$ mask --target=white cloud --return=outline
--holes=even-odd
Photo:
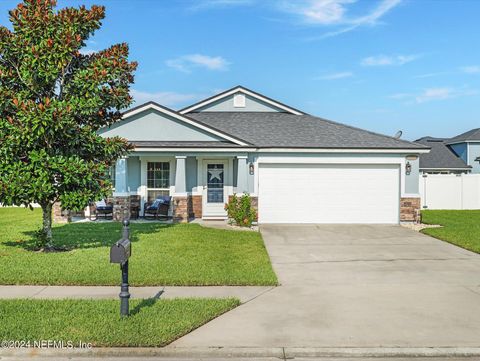
[[[399,55],[393,56],[380,55],[376,56],[372,56],[362,59],[361,64],[363,66],[380,66],[399,65],[403,65],[407,63],[411,62],[419,58],[419,55]]]
[[[304,0],[300,1],[288,2],[286,1],[282,2],[280,8],[284,11],[297,15],[307,24],[311,24],[327,26],[342,26],[342,28],[323,34],[318,37],[311,38],[308,40],[316,40],[334,36],[351,31],[361,26],[369,25],[373,26],[377,24],[381,18],[391,10],[402,2],[402,0],[382,0],[378,1],[376,7],[368,13],[364,15],[359,15],[349,16],[348,11],[348,6],[356,2],[356,0]]]
[[[444,100],[453,97],[454,91],[453,89],[449,88],[429,88],[424,90],[421,94],[415,97],[416,102],[419,103],[423,103],[428,101],[437,100]]]
[[[229,62],[221,56],[215,56],[215,57],[199,54],[191,54],[189,55],[185,55],[174,59],[170,59],[166,61],[166,65],[177,70],[188,73],[192,71],[192,68],[196,67],[200,67],[205,68],[210,70],[221,71],[228,70]]]
[[[480,74],[480,65],[476,65],[472,66],[465,66],[459,69],[463,72],[469,74]]]
[[[354,73],[350,72],[338,72],[336,73],[327,74],[325,75],[314,78],[317,80],[334,80],[352,77]]]
[[[346,11],[345,5],[350,4],[355,2],[355,0],[309,0],[307,1],[285,2],[281,5],[284,10],[301,16],[305,22],[323,25],[327,25],[343,23]]]
[[[131,89],[130,94],[134,98],[136,105],[138,105],[150,101],[154,101],[162,105],[170,107],[183,104],[197,100],[205,96],[201,94],[187,93],[180,93],[167,91],[161,92],[150,92],[140,91],[135,89]]]
[[[418,93],[399,93],[390,95],[389,98],[401,100],[408,100],[407,104],[416,103],[423,103],[431,101],[438,101],[461,97],[465,96],[469,96],[478,94],[478,91],[466,88],[461,88],[457,89],[449,87],[433,87],[431,88],[425,88],[422,92]]]

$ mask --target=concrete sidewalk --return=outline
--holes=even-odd
[[[212,297],[216,298],[233,297],[239,298],[242,303],[247,302],[275,288],[270,286],[265,287],[261,286],[202,286],[192,287],[170,286],[158,286],[156,287],[130,287],[130,291],[132,298],[151,298],[156,296],[162,298]],[[120,286],[14,286],[0,286],[0,299],[26,298],[41,299],[62,299],[66,298],[87,299],[100,299],[117,298],[120,291]]]

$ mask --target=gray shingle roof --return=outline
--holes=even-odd
[[[420,169],[470,169],[471,167],[467,165],[464,161],[455,154],[445,142],[450,139],[428,137],[424,137],[417,140],[418,143],[431,147],[430,153],[420,155]]]
[[[312,116],[308,115],[297,115],[285,113],[269,112],[200,112],[186,114],[187,116],[246,141],[257,147],[266,148],[282,147],[297,148],[353,148],[376,149],[380,148],[395,149],[426,149],[426,146],[416,143],[398,139]]]
[[[192,148],[212,148],[210,147],[219,148],[237,148],[242,146],[230,142],[210,141],[129,141],[137,148],[157,148],[155,147],[164,148],[164,147],[179,148],[185,147]]]
[[[466,141],[480,141],[480,128],[475,128],[477,129],[473,129],[461,134],[447,140],[445,144],[451,144]]]

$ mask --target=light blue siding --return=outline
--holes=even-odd
[[[128,191],[128,160],[125,158],[119,158],[121,159],[117,159],[115,167],[115,193],[118,194],[126,194]]]
[[[186,186],[187,192],[192,192],[193,188],[197,187],[197,162],[196,158],[192,157],[187,157],[186,162]]]
[[[412,194],[418,194],[419,192],[419,159],[415,159],[417,160],[408,160],[408,161],[411,165],[411,170],[410,174],[406,174],[405,177],[405,193]]]
[[[455,152],[457,156],[461,158],[465,163],[468,163],[467,156],[467,144],[465,143],[458,143],[460,144],[456,144],[450,145],[451,149]]]
[[[480,157],[480,143],[469,143],[468,146],[468,162],[467,162],[471,167],[472,165],[472,173],[480,173],[480,163],[479,161],[475,161],[476,158]]]
[[[256,159],[256,154],[252,153],[250,153],[249,155],[248,153],[247,166],[247,183],[248,191],[250,194],[254,193],[254,184],[255,176],[254,174],[250,174],[249,169],[249,167],[250,163],[254,163]]]
[[[230,112],[282,112],[283,110],[279,108],[273,106],[258,99],[245,95],[245,107],[234,107],[233,99],[235,95],[232,95],[225,98],[223,98],[215,102],[209,104],[203,107],[196,109],[197,112],[202,111]]]
[[[141,167],[139,158],[140,157],[132,156],[128,158],[127,174],[128,178],[127,183],[128,191],[131,192],[136,192],[138,188],[141,184]]]
[[[108,128],[100,130],[99,134],[106,137],[120,136],[132,141],[217,141],[221,139],[202,130],[152,109],[150,109],[130,117],[115,124]]]

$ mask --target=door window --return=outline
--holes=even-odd
[[[224,203],[224,164],[207,164],[207,203]]]

